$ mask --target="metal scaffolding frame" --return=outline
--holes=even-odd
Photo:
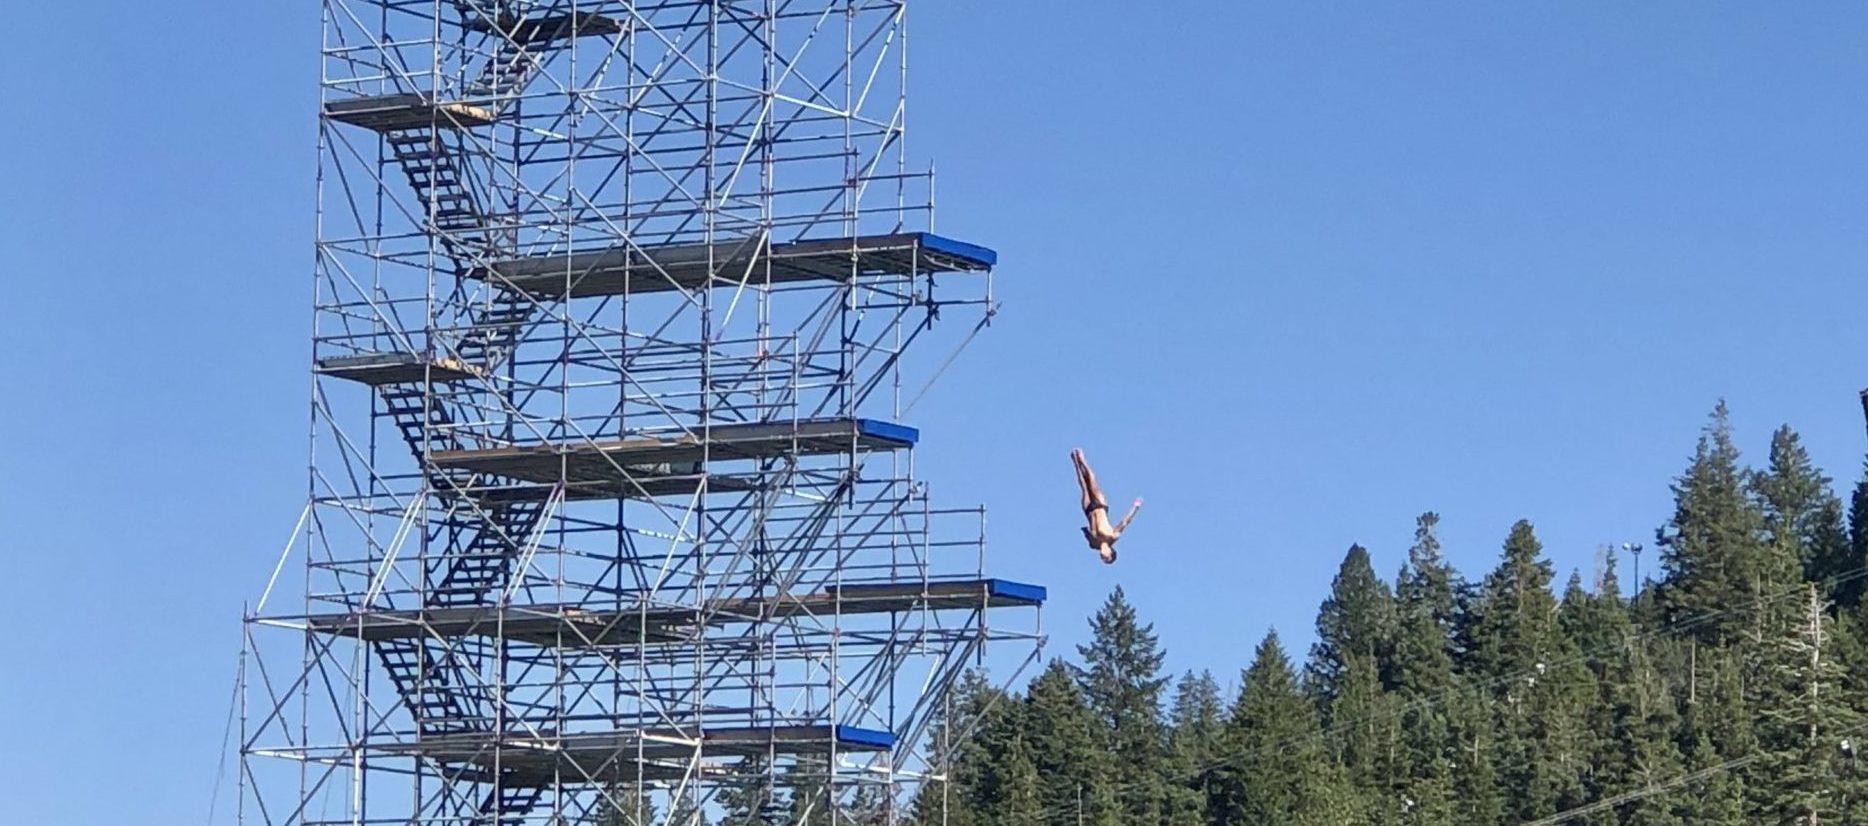
[[[918,432],[899,418],[992,315],[992,250],[932,234],[933,176],[906,163],[906,0],[325,0],[308,505],[293,541],[304,551],[303,610],[249,612],[241,678],[241,821],[271,824],[697,823],[733,799],[783,821],[886,823],[930,770],[922,751],[949,685],[994,641],[1036,659],[1044,588],[986,576],[983,510],[938,507],[912,470]]]

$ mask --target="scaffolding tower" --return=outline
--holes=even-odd
[[[990,642],[1008,644],[1011,662],[1036,658],[1044,588],[986,576],[983,509],[938,507],[912,470],[918,431],[900,419],[992,313],[992,250],[932,234],[933,175],[905,158],[906,0],[325,0],[308,506],[288,550],[304,555],[303,607],[285,610],[279,572],[247,619],[241,681],[241,821],[270,824],[697,823],[731,807],[762,822],[894,823],[913,789],[938,774],[924,756],[948,688]]]

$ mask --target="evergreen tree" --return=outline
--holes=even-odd
[[[1306,684],[1318,702],[1323,725],[1356,794],[1376,812],[1391,813],[1397,811],[1389,799],[1394,791],[1393,773],[1400,758],[1401,738],[1398,714],[1387,692],[1395,623],[1394,597],[1372,567],[1369,553],[1361,545],[1352,545],[1340,566],[1329,596],[1321,605],[1317,621],[1317,642],[1312,646]],[[1387,823],[1385,815],[1375,822]]]
[[[1863,475],[1857,482],[1852,492],[1848,510],[1848,528],[1849,548],[1845,563],[1836,574],[1846,577],[1835,589],[1836,599],[1841,605],[1852,608],[1863,603],[1862,597],[1868,580],[1860,575],[1860,568],[1868,563],[1868,462],[1864,462]]]
[[[1527,676],[1553,652],[1556,633],[1554,622],[1558,606],[1556,595],[1549,590],[1554,574],[1529,521],[1519,520],[1510,530],[1499,565],[1485,578],[1477,603],[1473,606],[1474,642],[1473,658],[1478,675],[1499,685],[1501,691],[1511,691],[1506,678],[1521,679]]]
[[[1860,732],[1860,719],[1842,694],[1842,674],[1829,631],[1831,622],[1817,585],[1810,584],[1801,623],[1782,638],[1766,642],[1766,667],[1759,675],[1756,730],[1760,755],[1751,786],[1754,821],[1812,826],[1830,823],[1858,822],[1868,798],[1852,758],[1854,739]]]
[[[1375,572],[1368,551],[1359,545],[1352,545],[1340,566],[1329,595],[1320,607],[1316,624],[1318,641],[1312,646],[1308,674],[1308,685],[1317,691],[1327,724],[1330,702],[1341,692],[1353,659],[1359,658],[1379,668],[1386,662],[1390,648],[1394,618],[1393,598],[1388,587]]]
[[[1674,688],[1656,666],[1646,643],[1631,643],[1625,655],[1612,661],[1605,681],[1608,728],[1604,738],[1603,772],[1596,787],[1596,797],[1605,798],[1628,791],[1657,786],[1682,774],[1682,758],[1674,738],[1680,724]],[[1669,796],[1650,796],[1626,804],[1616,811],[1625,826],[1686,826],[1678,814],[1676,800]]]
[[[1584,589],[1581,575],[1573,573],[1560,600],[1557,623],[1566,660],[1548,669],[1552,680],[1571,680],[1573,684],[1554,686],[1559,704],[1568,704],[1573,731],[1565,732],[1574,751],[1569,757],[1577,764],[1574,774],[1578,781],[1565,808],[1576,805],[1576,800],[1592,800],[1621,792],[1615,781],[1627,772],[1613,741],[1612,705],[1608,701],[1615,667],[1624,661],[1629,628],[1613,568],[1613,555],[1604,553],[1594,592]]]
[[[1397,688],[1435,694],[1451,686],[1461,610],[1461,593],[1465,588],[1456,571],[1443,559],[1436,531],[1439,520],[1438,514],[1427,512],[1418,517],[1414,545],[1410,548],[1408,561],[1397,578],[1395,602],[1396,630],[1392,646],[1395,665],[1394,680]]]
[[[1755,473],[1741,466],[1722,403],[1700,436],[1693,462],[1673,485],[1675,511],[1662,532],[1662,578],[1624,599],[1615,557],[1607,556],[1594,583],[1573,575],[1560,596],[1552,591],[1552,570],[1528,521],[1514,525],[1494,571],[1470,585],[1442,558],[1432,512],[1417,520],[1415,540],[1390,592],[1359,545],[1350,549],[1316,618],[1317,640],[1300,675],[1273,634],[1265,638],[1228,709],[1210,674],[1180,678],[1165,716],[1160,642],[1117,588],[1097,614],[1079,668],[1053,661],[1018,698],[969,675],[935,725],[929,770],[950,780],[925,783],[909,809],[915,826],[1255,826],[1266,823],[1306,826],[1511,826],[1707,772],[1678,790],[1640,796],[1565,821],[1586,826],[1736,826],[1740,824],[1868,824],[1868,774],[1857,753],[1868,733],[1868,615],[1854,571],[1868,556],[1868,476],[1856,489],[1845,524],[1840,503],[1789,427],[1773,434],[1768,468]],[[832,810],[859,826],[883,826],[888,806],[863,789],[839,802],[805,775],[788,775],[777,785],[796,789],[777,821],[815,826]],[[720,795],[732,826],[758,825],[770,792],[748,787]],[[1839,577],[1843,585],[1826,591],[1804,583]]]
[[[1026,734],[1025,706],[1017,699],[1001,696],[1000,701],[981,714],[977,727],[964,744],[955,771],[956,785],[962,790],[963,806],[971,822],[980,826],[1036,826],[1038,815],[1038,793],[1036,768]]]
[[[1376,661],[1356,653],[1347,660],[1342,684],[1330,706],[1331,722],[1325,732],[1328,742],[1335,744],[1334,757],[1343,766],[1348,788],[1360,805],[1366,807],[1371,824],[1395,823],[1404,810],[1398,794],[1396,778],[1405,757],[1399,710],[1394,696],[1381,688]]]
[[[1726,406],[1720,401],[1700,437],[1692,463],[1674,485],[1675,514],[1659,538],[1666,575],[1659,595],[1667,622],[1693,622],[1693,632],[1704,641],[1715,643],[1735,637],[1749,625],[1750,617],[1743,611],[1724,611],[1733,606],[1748,605],[1761,578],[1761,562],[1766,556],[1762,542],[1763,516],[1746,491],[1750,471],[1741,467],[1739,452],[1733,443]],[[1712,621],[1698,621],[1711,615]]]
[[[1604,549],[1599,572],[1592,591],[1585,590],[1579,575],[1573,575],[1560,602],[1558,618],[1560,631],[1577,651],[1582,652],[1592,671],[1600,678],[1612,664],[1622,658],[1628,638],[1633,633],[1632,622],[1627,603],[1622,599],[1617,560],[1611,549]]]
[[[787,765],[783,772],[781,785],[788,790],[786,797],[788,812],[783,822],[789,826],[829,826],[833,820],[837,806],[828,777],[828,766],[821,759],[797,762]]]
[[[1076,810],[1082,814],[1082,819],[1072,821],[1079,826],[1125,826],[1133,822],[1126,819],[1116,794],[1120,776],[1119,771],[1101,775],[1106,780],[1085,785],[1082,799]],[[1115,782],[1107,779],[1112,776],[1118,778]]]
[[[923,782],[916,788],[907,805],[903,821],[914,826],[941,826],[949,821],[945,819],[950,803],[947,796],[953,791],[948,782]]]
[[[1673,779],[1682,771],[1674,740],[1678,717],[1671,690],[1649,655],[1646,643],[1637,638],[1628,603],[1623,600],[1614,551],[1606,550],[1593,594],[1582,590],[1579,579],[1572,578],[1559,610],[1559,626],[1572,647],[1581,656],[1595,685],[1595,695],[1586,699],[1587,734],[1593,742],[1593,757],[1585,774],[1585,797],[1591,800],[1606,799]],[[1643,826],[1677,826],[1672,802],[1662,795],[1635,800],[1611,813],[1599,813],[1579,822],[1639,824]]]
[[[601,798],[596,802],[592,820],[598,826],[643,826],[657,822],[655,805],[641,791],[634,782],[613,783],[605,789]]]
[[[1588,791],[1598,767],[1594,761],[1601,751],[1594,723],[1600,719],[1596,712],[1601,689],[1599,679],[1572,635],[1563,632],[1564,611],[1561,602],[1547,647],[1527,678],[1525,706],[1531,709],[1529,736],[1533,745],[1530,762],[1534,780],[1527,796],[1532,805],[1551,814],[1590,802]],[[1576,602],[1581,620],[1576,636],[1597,637],[1598,633],[1583,624],[1599,621],[1595,597],[1582,589],[1580,576],[1572,576],[1563,603]]]
[[[1274,631],[1259,645],[1253,663],[1244,676],[1244,685],[1227,721],[1224,742],[1230,759],[1215,777],[1215,795],[1209,806],[1214,823],[1241,826],[1252,824],[1292,824],[1314,826],[1365,823],[1339,768],[1321,742],[1314,704],[1306,696]]]
[[[1448,723],[1455,747],[1449,766],[1453,775],[1455,822],[1464,826],[1496,826],[1504,821],[1508,796],[1502,788],[1495,755],[1501,751],[1495,720],[1497,703],[1485,686],[1463,686],[1451,694],[1448,712]]]
[[[1455,687],[1453,637],[1457,619],[1459,582],[1451,567],[1442,559],[1435,531],[1439,516],[1431,512],[1420,515],[1408,561],[1396,580],[1396,628],[1393,649],[1394,702],[1400,707],[1400,736],[1404,755],[1396,767],[1393,792],[1402,821],[1410,826],[1436,826],[1454,821],[1455,803],[1452,771],[1455,749],[1448,698]]]
[[[1681,729],[1682,749],[1688,773],[1704,771],[1750,755],[1755,745],[1751,720],[1743,700],[1741,657],[1739,653],[1707,646],[1689,637],[1685,685],[1688,695]],[[1749,822],[1744,772],[1722,771],[1691,785],[1677,798],[1681,804],[1678,813],[1688,824],[1712,826],[1740,826]]]
[[[1041,822],[1058,826],[1076,826],[1083,801],[1099,799],[1095,796],[1105,785],[1121,779],[1119,773],[1111,772],[1100,753],[1096,733],[1096,720],[1085,701],[1072,669],[1061,660],[1053,660],[1026,690],[1025,735],[1037,777],[1037,808],[1044,814]]]
[[[1771,770],[1774,758],[1797,751],[1798,740],[1781,725],[1770,725],[1773,717],[1797,706],[1802,646],[1835,665],[1834,642],[1818,645],[1828,628],[1808,629],[1808,615],[1797,592],[1806,589],[1804,576],[1841,563],[1848,553],[1836,547],[1842,532],[1838,504],[1827,490],[1828,480],[1815,470],[1793,431],[1786,426],[1774,433],[1767,471],[1755,476],[1752,485],[1763,519],[1762,546],[1751,568],[1747,626],[1739,638],[1743,645],[1738,649],[1744,703],[1759,725],[1754,730],[1766,757],[1743,774],[1757,782],[1747,784],[1754,817],[1800,822],[1805,818],[1829,820],[1806,788],[1800,796],[1788,790],[1794,775]],[[1840,686],[1809,677],[1827,686],[1831,701],[1840,700]],[[1819,613],[1824,609],[1819,585],[1810,598]]]
[[[1005,714],[1012,703],[1006,692],[991,685],[982,672],[968,671],[957,683],[938,712],[932,728],[929,769],[938,778],[920,786],[910,808],[910,820],[918,826],[980,826],[987,823],[981,803],[992,803],[990,793],[979,788],[984,774],[998,757],[992,750],[996,744],[979,736],[997,716]]]
[[[1224,754],[1222,739],[1225,710],[1218,685],[1209,672],[1185,674],[1177,685],[1175,698],[1170,715],[1171,728],[1170,741],[1171,788],[1172,798],[1167,822],[1171,824],[1195,824],[1208,822],[1207,802],[1212,794],[1216,763]]]
[[[913,826],[939,826],[944,823],[944,816],[948,803],[946,796],[951,790],[950,785],[944,782],[930,780],[917,785],[904,810],[902,821]]]
[[[980,826],[1024,826],[1021,816],[1035,815],[1036,779],[1030,752],[1023,735],[1024,720],[1022,705],[1009,699],[986,714],[980,726],[969,740],[962,759],[960,775],[968,792],[968,804]]]
[[[785,820],[783,814],[786,810],[774,780],[770,775],[770,760],[763,755],[747,759],[739,768],[735,782],[723,788],[715,797],[722,810],[721,826],[776,826]]]
[[[1011,734],[1001,765],[995,804],[987,821],[994,826],[1037,826],[1044,821],[1039,796],[1039,780],[1029,743],[1021,731],[1014,730]]]
[[[1858,621],[1860,606],[1835,620],[1824,640],[1833,646],[1833,656],[1840,669],[1840,713],[1855,721],[1855,730],[1835,729],[1844,760],[1837,765],[1837,771],[1844,781],[1841,807],[1847,814],[1843,822],[1868,824],[1868,788],[1862,784],[1868,784],[1868,646]]]
[[[707,826],[708,822],[704,810],[693,797],[693,791],[671,796],[669,803],[670,812],[665,822],[670,826]]]
[[[1477,614],[1483,591],[1483,581],[1462,580],[1458,582],[1455,592],[1455,621],[1453,625],[1452,636],[1455,673],[1463,677],[1469,677],[1482,669],[1477,656],[1478,619]]]
[[[1858,604],[1851,608],[1837,607],[1838,616],[1831,626],[1827,640],[1831,644],[1836,662],[1841,666],[1841,695],[1850,712],[1868,722],[1868,632],[1863,631],[1868,624],[1868,605]],[[1868,741],[1868,731],[1864,731],[1855,741]],[[1860,757],[1868,758],[1867,752]],[[1866,769],[1868,763],[1861,763]]]
[[[1753,488],[1763,514],[1764,538],[1770,548],[1794,561],[1805,579],[1820,582],[1854,568],[1840,500],[1830,491],[1831,480],[1815,468],[1797,434],[1786,424],[1773,433],[1767,471],[1754,477]],[[1782,569],[1766,568],[1768,593],[1779,593],[1794,582],[1787,580]]]
[[[1099,722],[1099,737],[1108,765],[1121,766],[1124,780],[1113,792],[1127,822],[1157,823],[1168,809],[1166,733],[1162,717],[1162,692],[1168,681],[1160,672],[1165,656],[1150,625],[1142,623],[1118,586],[1092,620],[1092,643],[1078,648],[1085,665],[1080,679],[1089,705]]]
[[[890,795],[885,786],[877,784],[865,784],[855,791],[845,809],[843,818],[839,822],[839,826],[892,826],[890,818],[892,808]]]
[[[1558,603],[1550,588],[1552,570],[1528,521],[1518,521],[1507,538],[1499,566],[1486,578],[1475,612],[1474,660],[1480,677],[1495,690],[1499,719],[1496,760],[1499,779],[1506,789],[1518,789],[1506,809],[1506,815],[1523,821],[1547,817],[1580,797],[1587,744],[1577,694],[1588,679],[1574,650],[1566,645],[1556,623]]]

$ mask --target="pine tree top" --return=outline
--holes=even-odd
[[[1311,649],[1307,673],[1309,683],[1325,701],[1337,694],[1351,661],[1385,662],[1392,648],[1395,623],[1394,598],[1388,586],[1374,570],[1368,551],[1359,544],[1349,547],[1329,594],[1318,610],[1317,640]]]

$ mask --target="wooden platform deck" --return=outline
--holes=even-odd
[[[327,101],[323,108],[325,116],[332,120],[379,132],[432,128],[470,128],[488,125],[498,120],[498,113],[489,108],[462,102],[438,101],[423,93],[396,93]]]
[[[375,386],[400,384],[449,383],[484,377],[483,370],[452,358],[428,359],[412,353],[383,352],[321,358],[316,361],[314,369],[319,374]]]

